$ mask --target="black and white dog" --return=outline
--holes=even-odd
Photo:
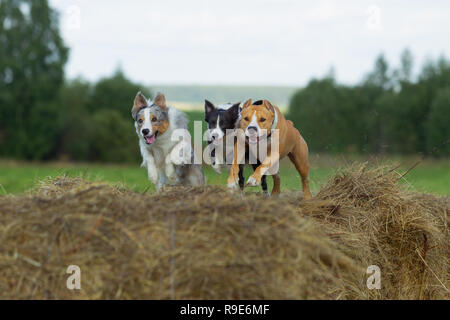
[[[208,125],[207,139],[208,141],[208,147],[212,149],[211,154],[211,164],[214,170],[219,174],[221,173],[221,169],[225,164],[228,168],[232,163],[226,160],[229,159],[233,159],[232,153],[234,149],[234,143],[235,139],[231,137],[235,135],[241,121],[240,112],[240,103],[233,104],[229,103],[223,104],[216,106],[208,100],[205,100],[205,120]],[[244,164],[239,164],[239,185],[242,191],[244,188],[245,179],[243,174],[244,170]],[[263,175],[261,182],[263,192],[267,194],[267,188],[266,177]],[[254,171],[260,164],[259,162],[252,165]],[[248,159],[247,149],[246,147],[246,159]],[[231,156],[226,154],[231,151]],[[217,153],[218,150],[222,152]]]

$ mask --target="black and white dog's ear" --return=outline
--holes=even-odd
[[[240,110],[241,112],[241,107],[240,109],[241,103],[239,102],[234,104],[226,111],[229,113],[233,115],[233,117],[238,117],[239,115]]]
[[[240,111],[240,102],[233,104],[227,111],[227,113],[231,115],[233,119],[237,119],[239,115]]]
[[[240,108],[241,102],[239,102],[234,104],[233,104],[231,108],[229,108],[233,110],[233,112],[239,112],[240,110]]]
[[[147,100],[145,96],[143,95],[141,91],[139,91],[136,96],[134,102],[132,110],[132,115],[133,119],[136,119],[137,112],[142,108],[146,107],[147,105]]]
[[[215,107],[210,101],[206,100],[205,101],[205,121],[207,121],[208,115],[210,113],[213,111],[214,111]]]

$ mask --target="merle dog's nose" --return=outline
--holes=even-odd
[[[215,131],[214,134],[213,132],[211,136],[213,140],[217,139],[218,137],[218,135]]]
[[[142,132],[143,135],[145,135],[149,134],[150,130],[148,129],[143,129]]]
[[[258,129],[257,131],[257,127],[253,126],[249,126],[251,127],[248,127],[248,132],[253,134],[256,133],[257,133]]]

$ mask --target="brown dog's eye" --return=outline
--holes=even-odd
[[[245,121],[249,121],[249,118],[247,117],[244,118]]]
[[[139,124],[142,124],[143,122],[142,118],[141,120],[140,118],[138,121]]]
[[[264,118],[260,118],[260,122],[263,122],[267,120]]]
[[[157,120],[156,116],[155,118],[154,116],[151,120],[152,122],[156,122]]]

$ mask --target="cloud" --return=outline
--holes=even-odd
[[[383,51],[394,63],[405,46],[409,46],[420,62],[427,55],[450,54],[450,44],[444,41],[450,23],[445,14],[450,8],[450,4],[444,1],[431,7],[426,2],[396,1],[349,1],[341,2],[331,1],[247,0],[210,1],[204,0],[124,1],[50,0],[51,5],[61,12],[64,39],[72,49],[67,73],[71,78],[80,74],[92,80],[111,74],[120,62],[126,74],[134,80],[146,83],[266,84],[283,84],[304,85],[311,77],[324,75],[333,64],[339,80],[350,83],[358,81],[363,74],[371,68],[376,55]],[[370,19],[374,17],[370,7],[379,8],[379,28],[371,28]],[[78,11],[79,25],[74,23]]]

